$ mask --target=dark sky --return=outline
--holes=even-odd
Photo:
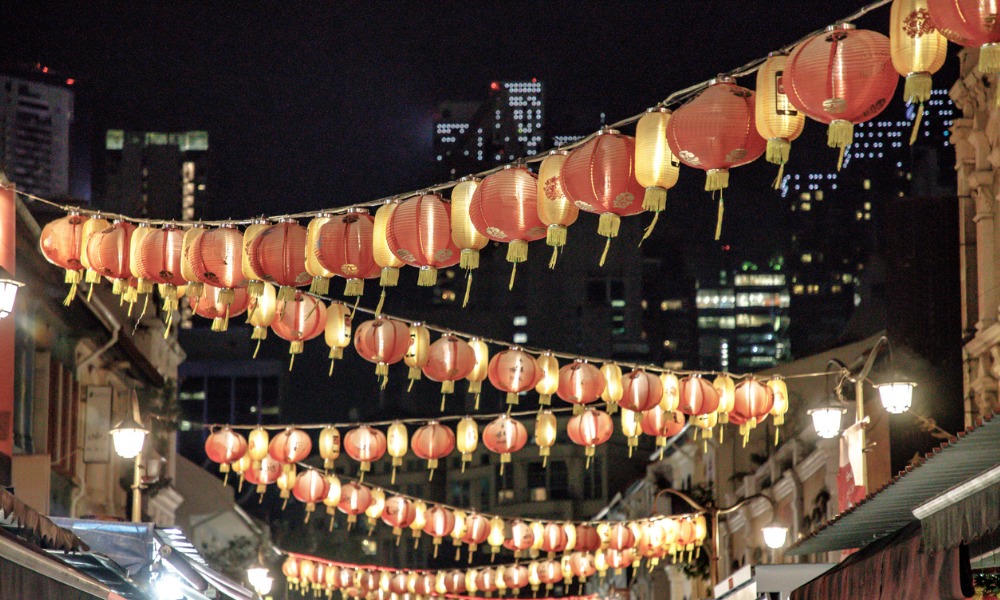
[[[314,209],[366,200],[431,184],[431,124],[438,101],[485,98],[489,81],[536,77],[547,85],[547,134],[578,128],[581,121],[595,125],[601,111],[612,121],[638,112],[676,90],[747,62],[855,10],[861,3],[776,0],[709,2],[702,0],[662,0],[654,2],[415,2],[259,3],[228,2],[62,3],[24,1],[8,3],[0,13],[5,24],[4,62],[42,64],[76,79],[81,108],[90,111],[95,141],[109,127],[143,130],[204,129],[210,132],[216,217],[243,217],[263,211]],[[888,9],[877,11],[874,24],[884,31]]]

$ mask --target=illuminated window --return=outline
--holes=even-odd
[[[514,343],[520,344],[528,342],[528,334],[523,332],[517,332],[513,334],[513,339]]]
[[[793,286],[793,288],[792,293],[796,295],[800,295],[804,293],[804,285],[800,284],[797,284]]]
[[[808,201],[812,199],[812,194],[809,192],[802,192],[799,196],[800,200],[804,201]]]
[[[804,263],[811,263],[813,258],[811,254],[807,253],[808,254],[803,254],[801,257],[801,262]]]
[[[802,211],[810,211],[811,209],[811,203],[807,202],[803,202],[800,206]]]
[[[870,190],[871,188],[871,180],[869,179],[865,179],[863,183],[863,189],[866,190]]]
[[[513,325],[520,327],[526,326],[528,322],[527,316],[515,316],[513,319]]]

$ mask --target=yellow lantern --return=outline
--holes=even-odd
[[[386,498],[383,488],[376,487],[371,490],[371,502],[365,512],[368,519],[369,527],[371,532],[381,517],[385,508]]]
[[[537,413],[534,435],[536,445],[539,447],[539,454],[543,459],[543,468],[547,467],[547,459],[550,454],[550,450],[556,441],[557,433],[557,419],[551,411],[545,410]]]
[[[635,412],[628,409],[622,408],[620,417],[622,433],[627,437],[628,449],[628,454],[631,458],[634,448],[638,446],[639,437],[641,433],[641,427],[642,413]]]
[[[567,228],[578,219],[579,209],[566,195],[561,183],[560,174],[561,167],[568,157],[568,151],[555,149],[542,161],[539,168],[537,200],[537,212],[540,219],[547,226],[546,243],[554,249],[549,263],[549,269],[554,269],[561,248],[565,246],[567,239]]]
[[[607,403],[607,413],[614,414],[618,409],[618,403],[621,399],[623,394],[622,375],[622,370],[617,364],[612,362],[603,364],[600,369],[606,383],[605,388],[600,397]]]
[[[571,557],[568,555],[564,555],[559,562],[561,571],[562,571],[564,583],[568,586],[572,584],[574,575],[572,568]]]
[[[498,566],[494,571],[497,591],[499,596],[502,597],[506,594],[507,587],[506,581],[504,576],[505,572],[505,568],[502,566]]]
[[[296,479],[296,466],[292,463],[282,465],[282,471],[277,479],[276,484],[280,491],[279,496],[283,501],[282,506],[282,511],[286,508],[288,500],[290,497],[292,488],[294,487]]]
[[[453,545],[456,549],[455,561],[460,560],[460,551],[462,543],[462,538],[464,537],[467,530],[467,523],[466,525],[467,514],[462,510],[456,509],[452,511],[452,513],[455,519],[455,524],[450,534]]]
[[[332,301],[327,309],[327,319],[323,338],[330,349],[329,357],[331,361],[328,375],[332,375],[335,360],[343,358],[343,349],[348,347],[351,343],[352,325],[351,312],[343,302]]]
[[[438,571],[435,576],[435,592],[439,595],[443,595],[447,593],[447,588],[445,584],[446,572],[444,571]]]
[[[924,103],[930,99],[932,88],[931,76],[943,66],[947,53],[947,40],[936,27],[929,13],[927,0],[894,0],[891,7],[889,33],[891,58],[895,68],[900,75],[905,77],[904,100],[907,104],[915,103],[919,105],[910,140],[911,146],[915,141],[918,133],[924,110]]]
[[[735,405],[735,381],[727,374],[723,373],[715,378],[713,382],[713,387],[717,390],[719,397],[719,403],[716,411],[718,414],[718,423],[725,424],[729,422],[729,414],[733,409]]]
[[[600,551],[594,552],[594,565],[598,575],[603,580],[606,576],[606,574],[609,567],[604,552]]]
[[[473,195],[479,184],[479,179],[470,177],[463,177],[453,189],[451,195],[451,233],[453,242],[461,251],[459,267],[466,270],[467,284],[462,306],[467,307],[472,281],[472,271],[479,267],[479,250],[486,246],[490,240],[477,231],[471,220],[469,209]]]
[[[636,180],[646,188],[642,208],[654,212],[653,219],[645,231],[642,240],[648,238],[656,224],[660,213],[666,208],[667,190],[677,183],[679,176],[679,161],[673,154],[668,146],[666,132],[671,113],[667,108],[660,106],[649,109],[636,125],[635,151]]]
[[[254,239],[262,232],[270,227],[266,220],[260,219],[251,223],[244,232],[243,241],[243,249],[241,265],[244,277],[248,279],[247,293],[252,297],[260,296],[263,292],[264,288],[264,284],[263,275],[256,272],[251,265],[248,251]]]
[[[767,140],[766,161],[780,166],[773,188],[778,189],[783,178],[784,166],[789,158],[791,141],[799,137],[804,127],[805,115],[793,107],[784,91],[783,74],[788,56],[786,53],[771,53],[757,72],[756,83],[755,122],[758,134]]]
[[[505,533],[505,522],[499,517],[493,517],[490,521],[490,527],[487,542],[491,548],[491,562],[495,556],[503,545],[506,538]]]
[[[385,298],[387,287],[393,287],[398,286],[399,270],[405,263],[396,256],[389,247],[386,235],[388,222],[399,205],[399,201],[390,201],[378,209],[375,214],[373,230],[373,254],[375,262],[381,267],[380,284],[382,288],[380,299],[375,312],[376,317],[380,314]]]
[[[707,521],[704,514],[699,514],[694,518],[695,546],[700,549],[707,535]]]
[[[775,428],[775,446],[779,441],[779,435],[780,427],[784,422],[784,416],[788,409],[789,405],[787,385],[782,377],[775,375],[767,382],[767,387],[771,390],[773,398],[773,404],[769,414],[773,416]]]
[[[238,492],[242,492],[242,488],[245,478],[244,474],[246,470],[251,468],[252,462],[248,454],[245,454],[237,461],[230,464],[232,471],[239,475]]]
[[[474,569],[467,569],[465,576],[466,592],[469,594],[474,594],[478,592],[478,587],[476,581],[478,574],[478,570]]]
[[[528,582],[533,592],[537,592],[541,584],[539,573],[541,565],[538,561],[531,561],[528,565]]]
[[[188,290],[190,297],[199,298],[204,294],[204,283],[199,280],[193,264],[191,260],[191,250],[197,239],[206,231],[200,223],[196,223],[190,228],[186,230],[182,239],[182,249],[181,272],[182,276],[188,283]]]
[[[576,531],[576,527],[574,523],[565,523],[563,526],[563,531],[565,532],[567,541],[564,551],[566,553],[574,551],[577,539]]]
[[[468,341],[474,352],[476,360],[475,366],[466,379],[470,382],[468,392],[475,394],[475,410],[479,410],[479,404],[482,382],[487,379],[488,375],[489,357],[489,352],[487,344],[479,338],[473,338]]]
[[[703,451],[707,453],[707,441],[712,438],[714,428],[718,423],[718,412],[711,412],[706,414],[690,416],[690,423],[702,430]]]
[[[249,308],[247,323],[253,326],[251,338],[258,341],[253,355],[255,359],[262,341],[267,338],[268,330],[277,315],[277,300],[275,287],[271,284],[261,281],[259,294],[253,299]]]
[[[256,470],[261,468],[261,461],[268,456],[269,438],[268,432],[263,428],[259,426],[249,433],[247,439],[248,445],[247,454],[250,458],[252,462],[252,468]]]
[[[418,546],[422,531],[426,523],[426,519],[427,505],[421,500],[414,500],[413,503],[414,515],[414,519],[410,526],[411,532],[414,539],[414,548]]]
[[[404,363],[409,367],[409,384],[408,391],[412,390],[413,382],[421,379],[422,369],[427,363],[428,359],[429,337],[429,330],[420,322],[414,322],[409,327],[409,332],[410,340],[408,348],[403,358]]]
[[[332,474],[326,474],[326,480],[329,486],[328,491],[322,502],[326,507],[326,512],[330,517],[329,529],[332,531],[335,519],[337,507],[341,499],[342,491],[342,485],[338,477]]]
[[[142,295],[147,295],[146,301],[148,302],[148,294],[152,293],[153,289],[153,282],[146,278],[140,276],[140,262],[138,259],[143,240],[155,230],[146,222],[141,222],[134,231],[130,239],[130,257],[135,257],[135,259],[130,261],[130,268],[132,276],[138,279],[135,289],[135,293],[126,288],[126,296],[125,301],[130,303],[129,316],[131,315],[131,306],[138,299],[131,294]]]
[[[536,358],[536,365],[541,371],[542,375],[535,387],[535,391],[539,393],[539,404],[542,406],[551,406],[551,396],[556,393],[559,383],[559,367],[558,360],[554,357],[550,351],[545,351]]]
[[[458,422],[456,430],[456,446],[461,453],[462,467],[463,473],[467,463],[471,462],[473,454],[478,447],[479,435],[478,425],[474,419],[470,417],[464,417]]]
[[[305,249],[305,270],[312,278],[309,291],[314,294],[325,295],[329,294],[329,282],[334,273],[327,270],[320,264],[317,254],[318,243],[321,227],[331,220],[332,216],[326,213],[322,213],[311,220],[307,226],[307,235]]]
[[[678,377],[673,372],[665,372],[660,375],[661,384],[663,388],[663,394],[659,405],[661,409],[667,412],[673,412],[678,408],[680,399],[680,386]]]
[[[320,431],[318,444],[319,446],[319,452],[324,461],[324,469],[328,470],[334,468],[334,463],[341,453],[341,435],[338,429],[332,426],[326,426]]]
[[[532,521],[529,525],[533,535],[533,542],[530,548],[530,556],[533,558],[537,557],[544,541],[545,524],[539,521]]]
[[[86,270],[84,277],[84,281],[92,285],[88,294],[88,302],[93,289],[93,284],[101,283],[101,275],[93,269],[89,259],[87,248],[89,240],[93,234],[108,229],[111,225],[109,221],[95,214],[85,221],[82,226],[80,238],[81,242],[81,250],[79,254],[81,264]]]
[[[408,432],[406,426],[399,421],[394,421],[388,428],[386,434],[387,452],[392,458],[392,465],[391,484],[395,484],[396,469],[403,464],[403,458],[406,454],[408,450]]]

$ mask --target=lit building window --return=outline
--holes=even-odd
[[[514,343],[521,344],[528,342],[528,337],[527,333],[522,332],[518,332],[513,334],[513,339]]]
[[[806,253],[801,256],[801,262],[804,263],[811,263],[813,258],[811,254],[810,253]]]
[[[513,319],[513,325],[520,327],[526,326],[528,322],[527,316],[515,316]]]

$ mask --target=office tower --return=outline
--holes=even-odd
[[[0,75],[0,170],[24,192],[45,197],[60,197],[70,194],[70,131],[74,116],[74,93],[68,88],[74,81],[68,78],[64,84],[55,84],[50,76],[41,81],[41,74],[28,78]]]

